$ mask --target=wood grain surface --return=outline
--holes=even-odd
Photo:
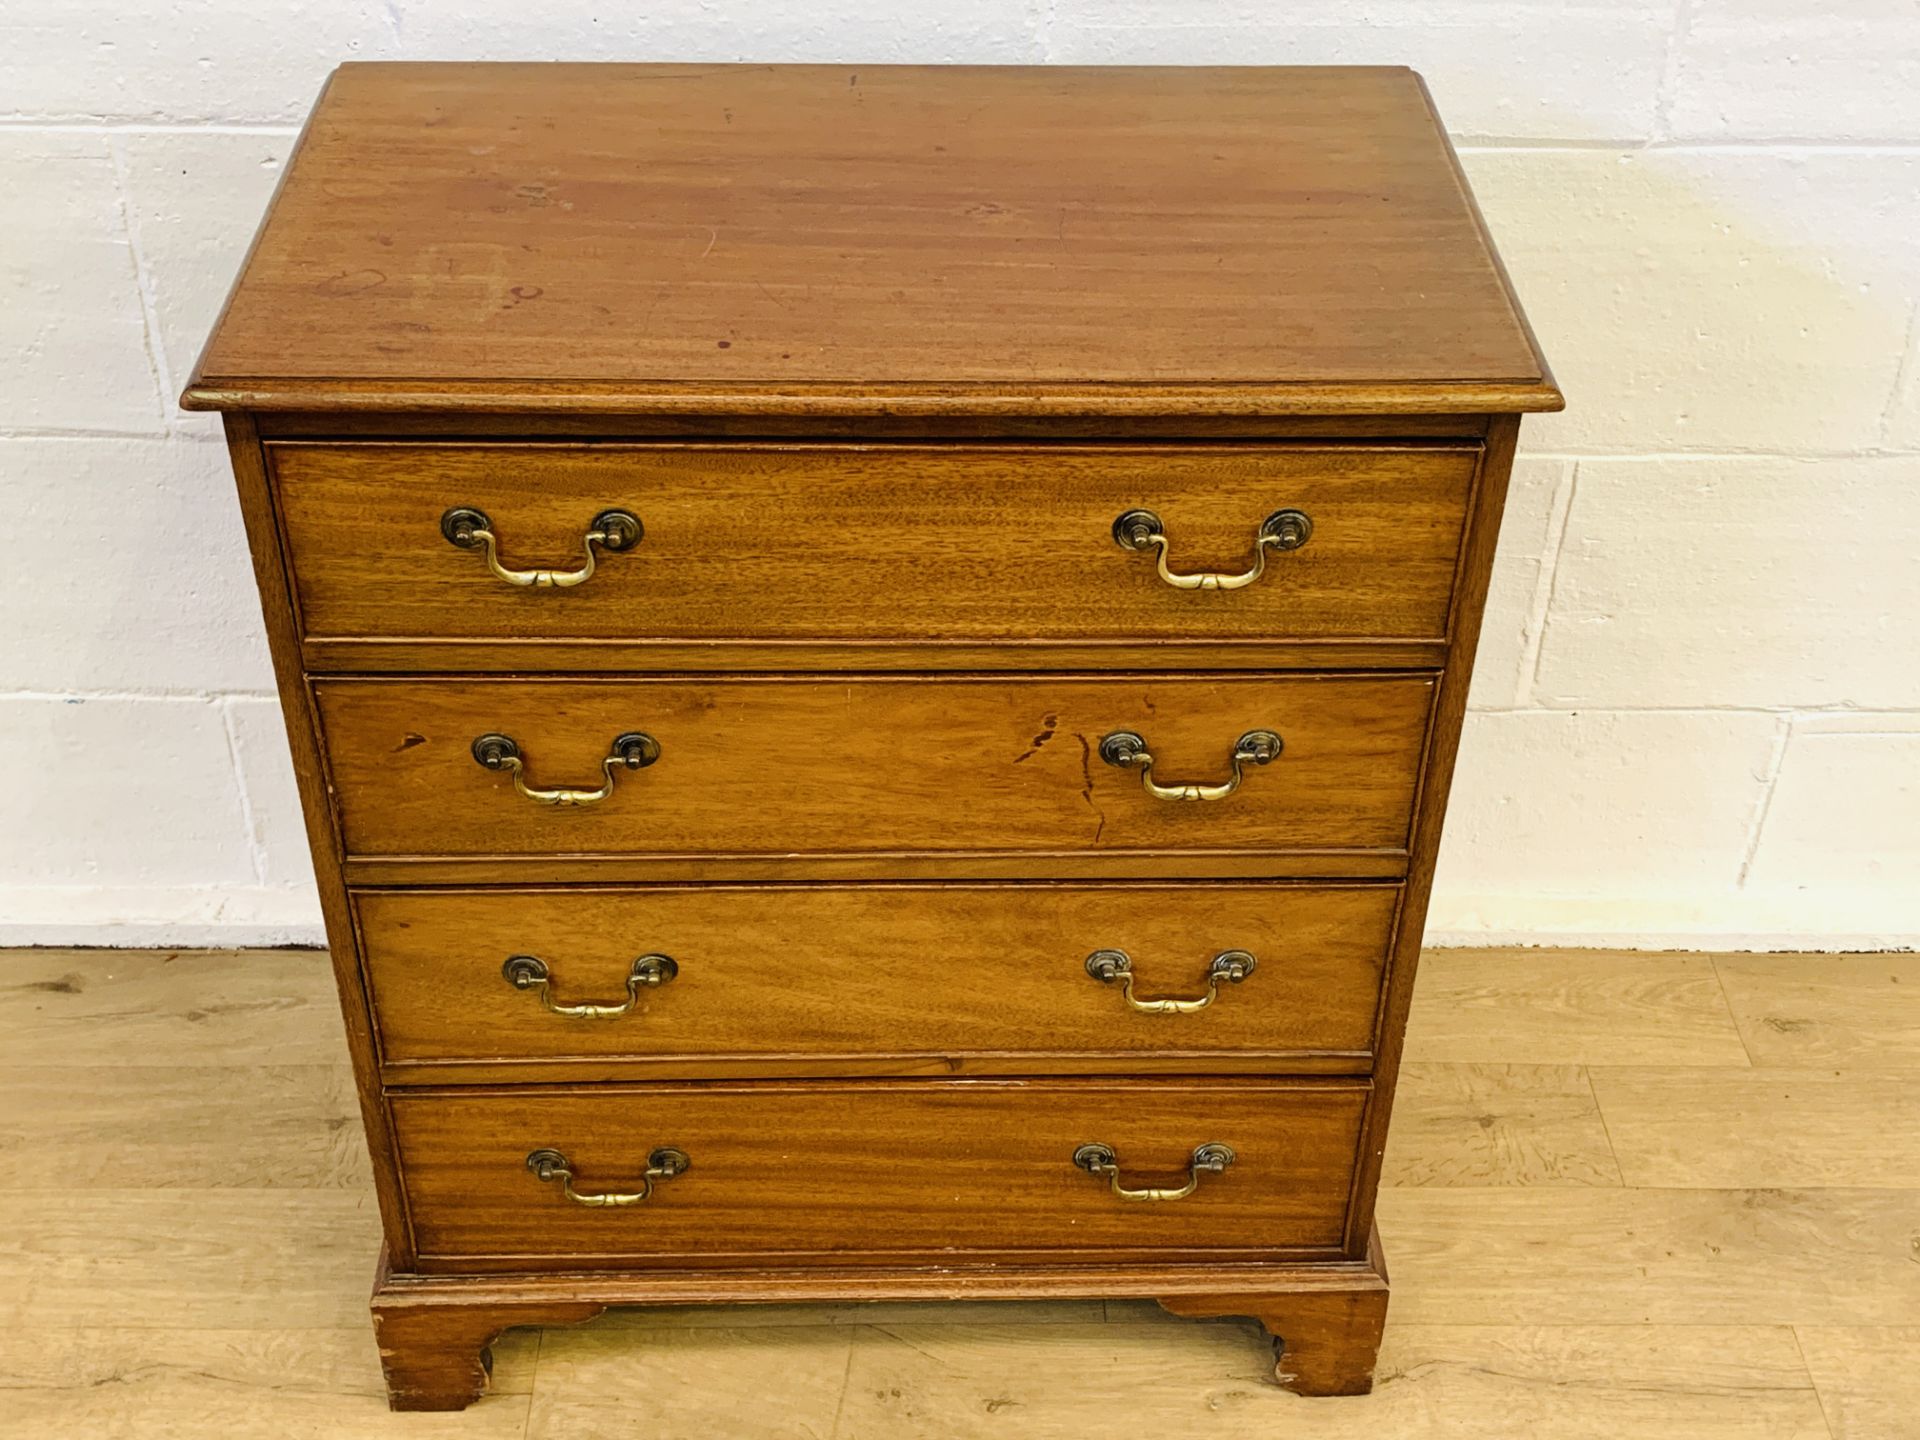
[[[303,631],[308,639],[465,640],[992,642],[1110,642],[1118,663],[1165,640],[1443,640],[1478,447],[1260,446],[1169,447],[342,445],[277,445],[269,450]],[[609,507],[629,510],[645,529],[636,548],[600,555],[595,575],[575,588],[517,588],[490,574],[480,553],[453,547],[441,533],[441,515],[460,506],[490,517],[507,567],[579,568],[591,520]],[[1313,534],[1299,550],[1269,553],[1263,577],[1239,591],[1183,591],[1159,579],[1152,552],[1127,552],[1112,537],[1116,517],[1143,507],[1163,520],[1173,571],[1239,573],[1251,568],[1262,522],[1288,507],[1310,516]]]
[[[1748,956],[1718,963],[1706,956],[1600,951],[1584,962],[1539,966],[1527,949],[1444,949],[1427,952],[1424,975],[1406,1032],[1408,1060],[1550,1064],[1662,1064],[1747,1066],[1749,1058],[1722,987],[1722,977],[1750,961]]]
[[[739,413],[770,391],[818,410],[851,399],[882,411],[917,398],[1025,410],[1056,403],[1207,411],[1211,402],[1305,410],[1437,408],[1391,401],[1428,386],[1455,412],[1559,406],[1418,78],[1406,69],[1153,69],[354,64],[334,72],[186,397],[188,405],[525,408],[540,401],[638,411],[677,404]]]
[[[591,677],[518,681],[320,680],[314,688],[348,855],[540,856],[606,854],[827,854],[984,849],[1007,853],[1320,848],[1395,849],[1405,847],[1433,683],[1425,676],[1116,677],[616,680]],[[657,764],[618,775],[611,798],[585,807],[541,806],[516,793],[508,776],[477,765],[469,747],[486,732],[505,733],[519,744],[534,786],[597,786],[613,739],[626,732],[650,733],[661,746]],[[1096,752],[1105,734],[1132,730],[1150,742],[1160,783],[1225,781],[1238,737],[1259,728],[1278,732],[1286,749],[1223,801],[1163,801],[1144,793],[1136,772],[1104,764]]]
[[[506,1060],[534,1080],[541,1060],[619,1064],[713,1074],[726,1064],[779,1063],[780,1073],[863,1073],[1102,1068],[1197,1066],[1223,1058],[1364,1072],[1372,1049],[1380,981],[1399,896],[1394,886],[1121,884],[897,885],[358,892],[355,903],[386,1064],[432,1062],[410,1078],[449,1077],[447,1061]],[[1193,1015],[1151,1015],[1130,1010],[1118,984],[1097,982],[1084,967],[1089,953],[1117,947],[1130,956],[1141,997],[1201,997],[1213,956],[1237,948],[1255,957],[1254,972]],[[670,983],[640,990],[636,1008],[615,1020],[559,1017],[501,975],[508,956],[530,953],[547,963],[556,1003],[624,1003],[635,956],[666,953],[679,967]]]
[[[810,1257],[842,1263],[980,1253],[1100,1257],[1201,1252],[1245,1260],[1336,1249],[1344,1232],[1346,1185],[1367,1090],[1364,1082],[972,1080],[961,1082],[773,1082],[398,1093],[391,1103],[421,1266],[427,1272],[494,1262],[534,1268]],[[1235,1163],[1181,1201],[1129,1203],[1071,1161],[1076,1148],[1093,1141],[1113,1147],[1128,1185],[1182,1185],[1195,1147],[1221,1141],[1236,1151]],[[526,1155],[549,1146],[568,1156],[581,1191],[632,1191],[651,1151],[664,1145],[686,1152],[692,1167],[656,1185],[649,1201],[621,1209],[581,1206],[528,1171]]]
[[[1401,1066],[1381,1183],[1404,1187],[1557,1186],[1617,1186],[1622,1183],[1620,1167],[1586,1067],[1579,1066],[1411,1063]]]

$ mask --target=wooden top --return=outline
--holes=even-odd
[[[333,74],[182,403],[192,409],[522,409],[651,412],[1101,414],[1507,411],[1557,409],[1562,402],[1517,307],[1418,75],[1404,68],[1022,68],[353,63]]]

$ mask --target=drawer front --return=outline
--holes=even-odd
[[[1256,638],[1437,640],[1446,637],[1457,553],[1480,453],[1479,446],[939,447],[273,444],[269,453],[305,633],[310,637],[395,639],[962,642]],[[1309,517],[1312,532],[1297,549],[1266,548],[1261,578],[1235,590],[1181,590],[1159,578],[1153,542],[1132,552],[1115,543],[1115,520],[1134,509],[1157,515],[1173,574],[1249,571],[1267,518],[1288,509]],[[577,586],[515,586],[490,571],[483,541],[457,547],[442,531],[451,510],[482,514],[504,569],[579,571],[594,518],[617,509],[639,521],[638,541],[617,552],[595,545],[595,573]]]
[[[1430,676],[928,678],[446,681],[323,680],[314,684],[347,850],[351,856],[829,855],[1404,848],[1434,683]],[[1145,744],[1155,785],[1229,784],[1244,736],[1277,735],[1282,748],[1270,764],[1239,763],[1243,783],[1225,798],[1195,802],[1155,797],[1142,787],[1143,762],[1107,764],[1132,752],[1107,736],[1137,735]],[[658,757],[635,769],[615,758],[617,740],[645,735]],[[547,805],[519,792],[517,784],[539,792],[571,787],[585,803]],[[497,768],[476,762],[475,742],[490,735],[512,742],[481,746]],[[633,739],[621,753],[642,762],[650,749]]]
[[[864,1074],[953,1069],[1061,1069],[1103,1060],[1118,1068],[1147,1057],[1268,1056],[1366,1069],[1398,887],[1259,884],[734,886],[500,891],[359,891],[354,900],[387,1062],[511,1061],[668,1061],[695,1075],[701,1060],[778,1062],[785,1073],[832,1073],[836,1061]]]
[[[973,1252],[1198,1253],[1327,1251],[1341,1244],[1366,1088],[1363,1082],[1140,1082],[968,1080],[864,1084],[828,1082],[398,1094],[391,1103],[409,1209],[423,1268],[454,1262],[644,1265],[830,1255],[844,1262]],[[1181,1199],[1130,1201],[1112,1193],[1114,1180],[1075,1165],[1075,1152],[1089,1143],[1109,1147],[1126,1188],[1182,1188],[1197,1147],[1225,1144],[1234,1158]],[[640,1194],[648,1168],[673,1169],[662,1148],[682,1153],[685,1171],[654,1180],[644,1202],[595,1206],[570,1200],[561,1178],[540,1179],[527,1157],[558,1151],[580,1196]]]

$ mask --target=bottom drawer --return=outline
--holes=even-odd
[[[1342,1246],[1352,1170],[1369,1085],[1353,1081],[965,1081],[945,1082],[774,1082],[395,1094],[390,1101],[421,1270],[712,1265],[802,1256],[842,1263],[1003,1255],[1041,1261],[1078,1255],[1242,1258],[1328,1253]],[[1197,1179],[1188,1195],[1134,1202],[1113,1189],[1177,1191]],[[1231,1161],[1210,1167],[1191,1164],[1199,1146],[1227,1146]],[[1118,1174],[1088,1168],[1085,1145],[1107,1146]],[[543,1177],[529,1156],[555,1151]],[[646,1181],[651,1168],[676,1172]]]

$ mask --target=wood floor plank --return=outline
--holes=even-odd
[[[1920,1431],[1920,1339],[1920,1327],[1796,1327],[1800,1345],[1835,1440],[1909,1440]]]
[[[221,951],[11,950],[0,974],[0,1033],[9,1040],[4,1062],[12,1066],[338,1064],[347,1051],[328,955],[314,950]]]
[[[652,1440],[785,1440],[832,1435],[845,1383],[854,1326],[661,1327],[643,1332],[596,1322],[585,1326],[548,1330],[544,1335],[527,1429],[528,1440],[587,1440],[591,1437],[644,1436]]]
[[[1716,965],[1735,1018],[1756,1066],[1833,1065],[1912,1069],[1920,1068],[1920,953],[1855,955],[1746,955],[1718,957]]]
[[[1285,1436],[1292,1440],[1469,1440],[1673,1440],[1826,1440],[1821,1411],[1788,1329],[1754,1327],[1467,1328],[1389,1325],[1372,1396],[1303,1400],[1271,1385],[1263,1337],[1247,1323],[1146,1322],[1087,1327],[895,1326],[857,1328],[835,1440],[965,1440],[969,1437],[1209,1440],[1222,1436]]]
[[[416,1440],[518,1440],[531,1402],[533,1331],[496,1349],[495,1392],[464,1415],[395,1415],[389,1412],[376,1349],[365,1326],[335,1329],[178,1330],[21,1328],[0,1330],[0,1440],[45,1440],[58,1435],[110,1440],[370,1440],[382,1436]]]
[[[1594,1070],[1593,1081],[1626,1183],[1636,1186],[1765,1187],[1903,1187],[1913,1190],[1920,1205],[1920,1089],[1915,1072],[1799,1069],[1603,1068]]]
[[[368,1325],[367,1298],[381,1231],[371,1191],[321,1190],[83,1190],[71,1192],[14,1191],[6,1199],[7,1226],[0,1233],[0,1327],[30,1326],[190,1329],[339,1328]]]
[[[1382,1181],[1392,1186],[1618,1186],[1622,1180],[1584,1067],[1570,1066],[1413,1063],[1403,1067],[1396,1094]]]
[[[36,1158],[33,1165],[0,1167],[0,1191],[82,1188],[366,1188],[372,1182],[351,1069],[343,1064],[327,1065],[230,1067],[126,1066],[0,1067],[0,1147]]]
[[[1478,950],[1436,949],[1422,955],[1404,1054],[1411,1061],[1511,1064],[1681,1064],[1747,1066],[1749,1059],[1709,958],[1697,955],[1518,949]]]
[[[1379,1223],[1394,1284],[1393,1313],[1402,1322],[1461,1324],[1920,1324],[1920,1198],[1912,1191],[1849,1189],[1651,1190],[1637,1189],[1411,1189],[1382,1191]]]

